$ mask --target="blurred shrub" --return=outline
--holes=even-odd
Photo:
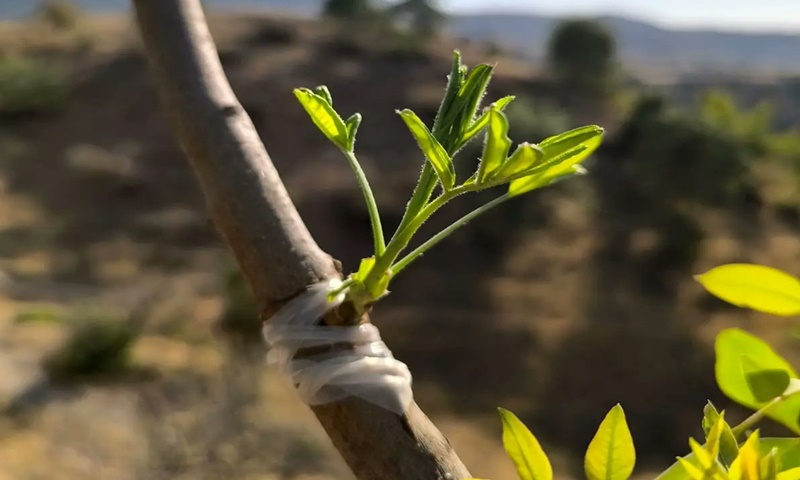
[[[113,376],[129,369],[131,348],[139,335],[138,324],[127,317],[102,310],[82,309],[71,314],[66,320],[71,329],[70,335],[63,347],[46,360],[45,368],[51,378],[58,381],[68,381]]]
[[[57,30],[72,30],[76,28],[82,16],[81,10],[75,3],[68,0],[43,0],[40,4],[37,12],[37,16],[50,26]]]
[[[647,96],[639,101],[628,120],[622,125],[616,142],[620,149],[616,154],[625,158],[623,168],[638,181],[643,190],[657,196],[711,203],[724,203],[741,198],[747,186],[748,162],[753,159],[733,136],[693,116],[668,109],[663,98],[656,96]]]
[[[773,112],[770,103],[763,102],[749,111],[738,108],[733,96],[721,90],[710,90],[703,97],[699,109],[700,119],[715,129],[728,135],[740,142],[744,148],[748,149],[755,154],[762,154],[765,150],[765,143],[771,131],[773,122]]]
[[[558,81],[567,88],[594,95],[608,94],[612,86],[616,60],[616,44],[613,35],[602,25],[595,21],[580,19],[570,19],[558,24],[550,37],[547,49],[547,60]]]
[[[63,69],[49,62],[28,57],[7,56],[0,58],[0,116],[9,117],[34,114],[54,111],[62,107],[67,97],[66,75]]]
[[[331,18],[349,20],[357,20],[366,19],[374,16],[376,11],[370,0],[328,0],[323,4],[322,11],[323,16]]]

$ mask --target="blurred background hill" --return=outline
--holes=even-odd
[[[431,121],[441,98],[453,48],[461,49],[467,63],[489,62],[498,65],[489,96],[518,95],[508,111],[513,141],[534,141],[589,122],[607,127],[607,140],[588,165],[591,174],[514,201],[471,224],[400,276],[373,316],[389,346],[413,371],[418,402],[450,439],[476,477],[513,478],[513,467],[503,454],[496,405],[515,410],[541,438],[562,479],[582,477],[582,452],[606,411],[618,401],[625,407],[639,454],[637,478],[648,478],[687,450],[687,435],[699,435],[702,408],[708,398],[737,418],[747,413],[724,400],[713,379],[713,336],[724,326],[740,326],[769,340],[787,357],[800,362],[795,319],[772,318],[730,307],[707,296],[691,276],[724,262],[751,261],[800,272],[800,33],[737,31],[726,24],[693,29],[658,26],[620,14],[585,17],[473,12],[410,1],[401,10],[366,1],[320,2],[205,1],[224,67],[239,98],[253,120],[302,215],[320,245],[352,270],[371,247],[369,220],[347,164],[314,128],[290,92],[295,87],[328,84],[340,112],[364,114],[357,147],[389,229],[397,224],[423,160],[394,110],[407,107]],[[0,1],[0,335],[0,479],[351,479],[316,422],[283,379],[266,368],[253,305],[228,254],[209,225],[201,195],[158,107],[127,2],[117,1]],[[431,222],[443,226],[476,205],[483,197],[466,197]],[[457,158],[466,173],[481,152],[475,144]]]

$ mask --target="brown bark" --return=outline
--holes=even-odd
[[[134,0],[137,19],[164,109],[200,183],[214,224],[233,252],[251,287],[265,319],[286,301],[318,281],[340,276],[333,259],[318,247],[299,216],[251,121],[236,98],[225,76],[198,0]],[[414,402],[403,417],[359,399],[350,399],[312,408],[335,445],[357,477],[363,480],[467,479],[470,475],[446,439]]]

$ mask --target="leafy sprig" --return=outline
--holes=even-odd
[[[455,52],[444,98],[430,129],[412,110],[406,109],[397,112],[416,141],[425,159],[417,184],[396,231],[386,243],[375,196],[355,154],[356,135],[362,118],[357,113],[344,120],[334,108],[332,96],[326,87],[295,89],[295,95],[318,129],[343,152],[355,174],[366,204],[371,222],[374,254],[363,259],[358,270],[349,276],[335,295],[344,291],[358,312],[363,312],[374,302],[386,294],[390,280],[432,247],[477,216],[512,198],[586,172],[580,165],[600,144],[604,130],[597,126],[586,126],[548,138],[539,143],[522,143],[511,153],[508,120],[503,111],[514,100],[513,96],[502,97],[482,110],[480,106],[493,73],[493,67],[484,63],[471,69],[462,64],[460,54]],[[508,184],[506,192],[469,213],[403,256],[420,227],[443,206],[461,195],[496,187]],[[454,158],[461,149],[483,134],[484,146],[478,169],[462,182],[457,178]]]

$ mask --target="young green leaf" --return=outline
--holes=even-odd
[[[575,176],[586,174],[586,169],[579,165],[573,165],[565,172],[558,171],[554,172],[548,171],[534,175],[530,175],[511,181],[508,192],[511,197],[516,196],[541,188],[551,185],[568,178]]]
[[[473,68],[466,77],[460,89],[459,96],[463,104],[461,113],[457,123],[461,127],[458,131],[459,139],[463,137],[463,133],[467,130],[474,120],[478,107],[486,92],[486,89],[493,73],[493,69],[492,65],[482,64]]]
[[[733,461],[738,455],[738,444],[729,424],[724,419],[724,412],[718,413],[716,409],[709,401],[704,409],[703,428],[709,442],[711,441],[711,436],[716,434],[715,427],[719,427],[719,458],[725,466],[730,466]]]
[[[777,473],[776,480],[800,480],[800,468],[794,468],[787,470]]]
[[[315,88],[315,93],[321,97],[333,108],[333,100],[330,92],[326,85],[320,85]]]
[[[544,153],[541,148],[536,145],[528,143],[521,143],[510,157],[509,157],[492,177],[496,179],[503,179],[508,178],[525,171],[534,168],[544,157]]]
[[[352,152],[354,150],[356,137],[357,132],[362,120],[362,116],[358,113],[354,113],[345,123],[347,130],[348,135],[347,140],[347,146],[348,150]]]
[[[454,50],[451,71],[448,77],[448,81],[445,96],[440,106],[434,121],[433,131],[438,132],[445,121],[446,117],[450,117],[455,105],[455,101],[458,95],[466,73],[466,67],[461,64],[461,58],[459,50]]]
[[[773,450],[767,454],[762,457],[760,464],[760,468],[761,480],[776,480],[777,475],[778,471],[778,467],[776,458],[777,456],[777,451]]]
[[[593,152],[601,143],[604,129],[595,125],[590,125],[581,127],[553,136],[547,138],[539,143],[538,145],[545,153],[546,160],[557,159],[559,156],[567,154],[571,150],[581,147],[591,150],[589,154]]]
[[[759,431],[755,430],[741,447],[739,455],[734,461],[729,471],[729,477],[733,480],[760,480],[760,472],[759,457],[760,459]]]
[[[677,460],[678,461],[677,466],[680,467],[682,476],[679,478],[686,478],[694,480],[705,480],[705,474],[702,469],[698,467],[690,461],[683,457],[678,457]],[[660,479],[661,477],[657,477]]]
[[[777,461],[779,468],[779,472],[792,469],[800,469],[800,438],[762,438],[760,441],[761,454],[764,455],[774,449],[777,451]]]
[[[348,130],[340,116],[335,111],[327,100],[323,97],[306,88],[298,88],[293,91],[296,97],[319,130],[331,141],[344,151],[348,150]]]
[[[762,265],[748,264],[730,264],[717,267],[705,273],[695,277],[709,292],[723,300],[740,307],[745,307],[775,315],[790,316],[800,314],[800,279],[779,270]]]
[[[544,153],[544,159],[531,169],[512,176],[508,194],[515,196],[543,187],[577,174],[585,173],[585,169],[579,168],[580,164],[594,152],[601,143],[604,130],[596,126],[585,126],[544,140],[538,145]]]
[[[552,480],[554,475],[548,458],[535,437],[519,419],[511,411],[499,408],[503,427],[503,441],[506,452],[515,464],[520,480]]]
[[[790,377],[788,372],[783,369],[768,368],[766,369],[760,368],[758,362],[749,355],[743,355],[741,358],[741,367],[747,383],[754,398],[759,402],[767,402],[782,395],[786,390],[790,382]]]
[[[493,103],[488,107],[484,109],[483,113],[465,130],[458,145],[457,150],[461,148],[478,134],[488,125],[489,119],[489,113],[493,108],[502,111],[516,98],[513,96],[507,96],[501,98]]]
[[[354,279],[358,281],[363,281],[370,272],[375,263],[375,256],[370,256],[372,257],[363,258],[360,263],[358,271],[353,275]]]
[[[413,111],[407,109],[398,112],[415,138],[418,144],[425,156],[432,166],[445,190],[449,190],[455,185],[455,170],[452,160],[440,143],[431,133],[425,125]]]
[[[756,337],[736,328],[730,328],[722,331],[718,334],[715,343],[715,374],[718,385],[724,394],[733,400],[749,408],[758,409],[764,406],[766,402],[756,397],[751,389],[745,372],[742,367],[742,356],[748,356],[759,370],[784,370],[791,379],[797,379],[797,374],[790,364],[773,350],[770,345]],[[800,433],[798,418],[800,414],[800,396],[794,395],[781,401],[767,410],[766,416],[782,424],[796,433]]]
[[[600,425],[586,453],[584,466],[588,480],[627,480],[633,472],[636,458],[633,441],[626,421],[624,411],[618,403],[609,412]]]
[[[507,159],[511,144],[511,140],[508,136],[508,121],[505,115],[497,108],[492,108],[489,112],[489,121],[488,130],[486,136],[486,141],[478,170],[477,181],[480,184],[491,178]]]

